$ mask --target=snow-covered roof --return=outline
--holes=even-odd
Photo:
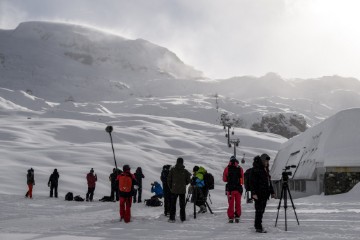
[[[271,170],[272,180],[279,180],[281,177],[281,173],[285,166],[294,165],[298,167],[292,170],[293,174],[292,179],[315,179],[315,175],[316,167],[360,167],[360,108],[355,108],[342,111],[336,114],[317,125],[309,129],[303,133],[293,138],[282,144],[272,166]]]

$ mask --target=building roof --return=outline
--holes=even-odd
[[[341,111],[301,134],[292,138],[286,142],[282,144],[271,168],[271,175],[273,180],[277,180],[281,179],[281,173],[285,166],[294,165],[297,167],[291,169],[294,175],[289,178],[298,179],[316,179],[316,167],[360,167],[360,108],[354,108]]]

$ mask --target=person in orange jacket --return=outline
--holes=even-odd
[[[229,220],[229,223],[233,223],[235,218],[235,222],[238,223],[241,215],[241,197],[243,190],[242,186],[244,177],[243,169],[239,165],[239,161],[233,156],[232,156],[227,167],[225,169],[223,175],[223,181],[227,183],[226,186],[226,194],[228,198],[228,208],[227,212]],[[235,206],[235,211],[233,210]]]
[[[120,210],[120,221],[124,221],[125,223],[129,223],[131,219],[131,212],[132,198],[134,194],[134,190],[135,190],[134,186],[137,185],[135,176],[130,172],[130,166],[128,165],[124,165],[123,167],[123,171],[117,178],[118,184],[119,182]]]

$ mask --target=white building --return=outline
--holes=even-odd
[[[360,181],[360,109],[356,108],[342,111],[329,118],[299,135],[282,144],[271,168],[271,174],[275,190],[279,195],[281,188],[281,178],[284,167],[295,164],[296,168],[291,168],[292,176],[290,176],[289,187],[292,192],[293,198],[323,193],[327,194],[335,194],[349,191],[356,183]]]

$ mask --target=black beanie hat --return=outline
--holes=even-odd
[[[177,160],[177,161],[176,165],[177,164],[183,165],[184,161],[183,158],[179,157]]]
[[[130,166],[128,165],[124,165],[123,167],[123,171],[127,171],[130,170]]]
[[[199,170],[199,166],[194,166],[193,171],[193,172],[197,172]]]

